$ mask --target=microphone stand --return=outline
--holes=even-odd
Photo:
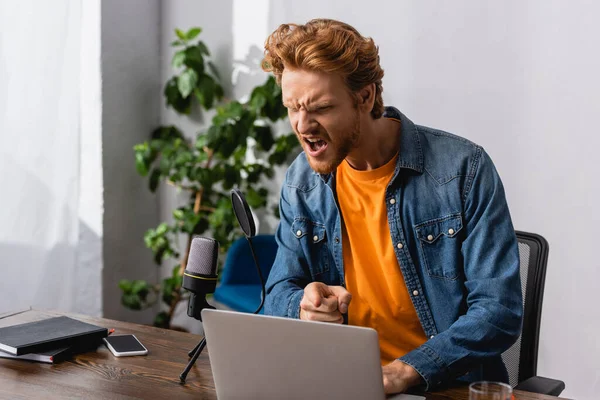
[[[189,372],[197,360],[206,345],[206,339],[204,336],[201,341],[189,352],[188,351],[188,356],[191,357],[183,372],[180,375],[180,383],[184,384],[187,376]],[[253,247],[251,238],[248,236],[246,236],[251,252],[261,283],[262,290],[261,297],[261,302],[259,306],[253,314],[258,314],[264,304],[265,298],[265,284],[263,276]]]

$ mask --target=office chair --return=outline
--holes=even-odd
[[[261,286],[259,277],[254,263],[249,245],[244,236],[234,242],[228,251],[219,286],[215,289],[214,299],[218,302],[235,311],[252,313],[260,306],[261,296]],[[263,277],[266,281],[275,258],[278,246],[273,235],[258,235],[251,239],[253,244]]]
[[[557,396],[564,390],[566,384],[562,381],[536,376],[542,304],[548,254],[548,242],[540,235],[520,231],[516,231],[520,258],[520,269],[524,304],[522,333],[516,342],[506,351],[501,355],[508,371],[510,385],[519,390]]]

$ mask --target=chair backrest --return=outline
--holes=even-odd
[[[549,246],[547,241],[540,235],[520,231],[516,231],[520,258],[520,267],[522,290],[524,302],[522,333],[517,341],[506,351],[501,355],[508,371],[510,385],[514,387],[520,382],[536,375],[537,371],[537,364],[539,337],[543,295]]]
[[[253,284],[260,285],[260,279],[257,273],[248,241],[245,237],[236,240],[228,250],[221,278],[221,284]],[[278,246],[273,235],[257,235],[251,239],[254,250],[264,278],[266,280],[268,276],[276,255]]]

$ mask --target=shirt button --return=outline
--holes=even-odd
[[[431,335],[430,338],[431,339],[433,339],[435,335]]]
[[[316,242],[317,242],[319,238],[316,234],[313,238],[313,241]]]
[[[428,235],[427,238],[428,241],[432,241],[433,239],[433,235]]]
[[[390,204],[392,204],[392,205],[396,203],[394,202],[396,202],[394,198],[393,198],[391,199],[390,200]]]
[[[340,242],[340,239],[337,237],[336,236],[334,240],[336,244]]]
[[[454,234],[455,230],[454,232],[454,229],[450,228],[448,231],[448,232],[450,235]]]
[[[419,294],[418,290],[414,290],[413,293],[414,296],[418,296]]]
[[[302,231],[300,230],[299,229],[296,233],[297,236],[301,236],[302,235]]]
[[[403,248],[403,244],[402,243],[398,243],[397,246],[398,249],[402,249]]]

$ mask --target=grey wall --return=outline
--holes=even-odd
[[[117,0],[102,0],[102,131],[104,186],[104,241],[103,254],[104,262],[103,279],[104,293],[103,310],[106,317],[147,323],[152,322],[155,310],[136,312],[125,309],[120,303],[121,292],[117,285],[120,279],[143,279],[157,283],[159,271],[152,260],[152,252],[144,246],[143,236],[146,230],[157,226],[157,197],[148,190],[147,179],[140,178],[135,169],[133,146],[148,139],[150,132],[158,126],[160,118],[161,90],[160,81],[160,0],[129,0],[125,2]]]

